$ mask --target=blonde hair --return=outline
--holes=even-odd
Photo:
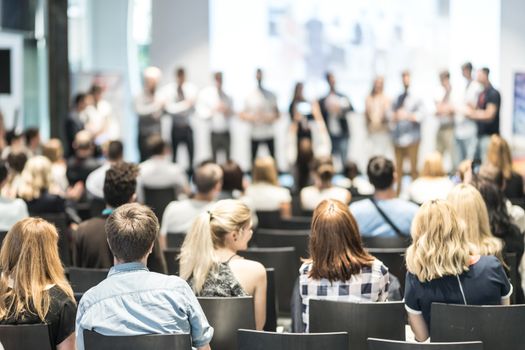
[[[477,248],[477,253],[483,255],[493,255],[501,258],[502,246],[502,242],[491,234],[488,212],[486,205],[479,191],[471,185],[465,184],[459,184],[452,189],[447,198],[448,203],[454,208],[459,219],[463,220],[466,239]]]
[[[510,179],[512,175],[512,158],[510,148],[508,144],[505,139],[498,135],[495,134],[490,137],[490,142],[487,149],[487,161],[499,169],[502,173],[505,179]]]
[[[422,171],[422,177],[442,177],[446,175],[443,165],[443,159],[441,153],[437,152],[432,152],[425,157],[424,163]]]
[[[269,183],[276,186],[278,185],[276,165],[274,159],[271,157],[261,157],[256,159],[254,164],[253,171],[253,183],[258,183],[262,182],[265,183]]]
[[[65,277],[64,270],[59,257],[58,248],[58,234],[56,228],[45,220],[38,218],[27,218],[18,222],[10,229],[5,238],[0,253],[0,268],[2,272],[0,279],[0,319],[13,318],[17,319],[25,313],[36,314],[43,322],[50,308],[51,300],[47,287],[51,284],[58,286],[74,303],[74,294]],[[12,286],[9,285],[12,279]]]
[[[214,205],[206,212],[200,214],[195,220],[190,230],[187,234],[181,249],[180,260],[180,277],[186,280],[192,280],[192,287],[195,293],[199,294],[208,275],[215,267],[219,262],[214,252],[215,249],[224,246],[224,237],[231,232],[238,231],[250,224],[251,218],[251,213],[249,208],[243,203],[237,200],[221,200]]]
[[[43,145],[42,154],[42,155],[46,157],[53,163],[55,163],[63,158],[64,150],[63,152],[63,147],[61,142],[59,139],[53,138]]]
[[[18,192],[18,196],[26,201],[30,201],[39,198],[43,190],[48,190],[55,186],[54,185],[52,175],[52,165],[50,160],[43,156],[36,156],[29,159],[26,164],[24,169],[21,174],[21,184]]]
[[[434,200],[426,203],[418,210],[412,222],[411,233],[413,242],[407,250],[406,256],[407,270],[416,275],[421,282],[430,281],[448,275],[459,275],[468,269],[470,253],[469,244],[465,238],[464,228],[458,222],[455,211],[450,204],[440,200]]]

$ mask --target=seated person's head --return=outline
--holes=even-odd
[[[23,148],[24,144],[24,140],[23,135],[19,133],[15,130],[9,130],[8,132],[7,130],[5,137],[7,145],[14,149],[18,150]]]
[[[113,140],[108,142],[102,147],[102,149],[103,153],[107,160],[111,162],[118,162],[123,160],[124,154],[124,149],[123,144],[121,141],[117,140]]]
[[[443,165],[443,161],[441,153],[437,152],[432,152],[425,157],[424,163],[421,175],[423,177],[432,177],[430,178],[438,177],[442,177],[446,175]]]
[[[153,211],[146,206],[135,203],[130,203],[118,207],[108,218],[105,225],[105,229],[110,249],[118,263],[141,262],[145,262],[148,256],[152,251],[155,240],[159,231],[159,223],[157,218]]]
[[[94,152],[94,147],[92,134],[86,130],[82,130],[76,134],[73,144],[73,149],[74,147],[76,157],[83,159],[93,156]]]
[[[231,192],[236,190],[242,192],[244,191],[244,185],[243,180],[244,174],[241,168],[236,162],[232,160],[228,160],[226,163],[221,166],[223,173],[223,177],[222,190],[227,192]]]
[[[21,151],[18,151],[14,152],[10,152],[7,158],[7,163],[11,172],[17,174],[21,173],[24,169],[27,162],[28,158],[26,153]]]
[[[500,237],[512,234],[514,227],[506,205],[506,199],[502,190],[498,185],[491,181],[480,177],[472,183],[478,190],[483,198],[487,208],[489,216],[489,221],[491,225],[491,230],[494,236]]]
[[[367,168],[367,175],[371,184],[374,186],[376,191],[381,191],[386,190],[392,187],[395,181],[395,170],[393,162],[385,157],[381,156],[375,156],[370,159]]]
[[[268,156],[269,157],[260,157],[255,160],[252,172],[253,183],[268,183],[273,185],[278,186],[278,175],[274,159]]]
[[[411,234],[413,242],[407,251],[406,259],[408,271],[414,274],[422,282],[430,281],[446,275],[459,275],[468,269],[468,265],[470,254],[469,243],[466,238],[464,228],[459,222],[455,211],[452,206],[445,201],[439,200],[432,200],[422,205],[416,214],[412,223]]]
[[[30,148],[28,149],[33,149],[37,148],[40,144],[40,133],[38,128],[31,127],[33,128],[28,128],[24,133],[26,146]]]
[[[22,182],[20,186],[18,195],[25,200],[28,201],[39,198],[43,191],[49,190],[54,184],[52,173],[52,165],[50,160],[43,156],[34,156],[28,160],[21,175]]]
[[[113,208],[116,208],[124,204],[134,201],[136,189],[138,172],[138,167],[134,164],[122,162],[119,162],[112,165],[106,172],[103,190],[104,192],[104,199],[107,205]]]
[[[162,138],[160,134],[153,134],[147,138],[146,145],[146,147],[148,151],[149,156],[163,156],[167,154],[169,150],[168,146],[164,140]]]
[[[335,171],[334,166],[330,163],[321,163],[316,169],[315,173],[316,177],[318,180],[318,186],[328,187],[331,186],[332,180],[335,173]]]
[[[510,179],[512,175],[512,156],[511,151],[509,145],[506,140],[499,135],[495,134],[490,137],[490,142],[487,148],[487,161],[494,166],[501,170],[505,179]]]
[[[249,242],[252,236],[251,217],[251,210],[241,201],[228,199],[219,201],[212,206],[209,210],[200,214],[196,219],[186,237],[181,251],[180,266],[181,278],[188,280],[192,277],[192,286],[195,292],[200,292],[209,271],[218,260],[213,250],[226,247],[233,251],[246,250]]]
[[[193,177],[193,181],[196,187],[198,194],[207,195],[221,192],[223,178],[223,174],[222,170],[220,166],[214,163],[206,163],[198,167],[195,172]]]
[[[350,279],[352,275],[359,274],[363,266],[371,266],[373,259],[363,248],[361,244],[361,238],[356,220],[350,212],[348,206],[337,200],[323,200],[316,208],[313,213],[312,223],[309,247],[310,255],[313,264],[310,276],[314,279],[321,279],[325,278],[331,281],[346,281]]]
[[[359,174],[359,170],[357,165],[354,161],[348,160],[350,161],[347,161],[344,167],[344,173],[348,179],[352,180],[358,176]]]
[[[43,145],[42,154],[43,155],[49,159],[52,163],[59,161],[63,158],[64,150],[63,152],[63,147],[61,141],[58,139],[55,138],[51,139]]]
[[[473,182],[477,182],[481,179],[494,183],[500,189],[504,190],[505,186],[505,179],[501,170],[501,169],[490,163],[485,163],[480,166],[479,173],[477,178],[473,179]]]

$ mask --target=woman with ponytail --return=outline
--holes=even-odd
[[[186,237],[181,249],[180,260],[180,276],[188,282],[197,296],[231,297],[251,295],[254,299],[255,308],[256,328],[262,331],[266,316],[266,272],[264,266],[257,262],[245,259],[237,255],[238,251],[246,250],[252,235],[251,211],[243,202],[236,200],[221,200],[197,217]]]

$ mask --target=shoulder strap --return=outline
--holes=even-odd
[[[371,200],[371,201],[379,213],[387,223],[389,225],[390,225],[397,235],[404,237],[406,236],[402,233],[402,232],[392,221],[386,214],[379,206],[375,199],[373,197],[369,199]]]

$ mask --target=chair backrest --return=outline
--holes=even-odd
[[[127,350],[131,349],[136,350],[164,349],[167,350],[192,350],[190,334],[155,334],[145,335],[123,336],[107,336],[94,332],[95,331],[84,330],[83,336],[84,338],[84,348],[87,350]]]
[[[2,244],[4,239],[5,239],[6,235],[7,235],[8,231],[0,231],[0,248]]]
[[[406,248],[410,245],[411,241],[410,242],[410,237],[402,237],[397,235],[395,236],[387,237],[365,236],[361,235],[363,245],[367,248]]]
[[[368,338],[368,350],[483,350],[483,343],[478,341],[474,342],[464,342],[442,343],[416,343],[390,340],[373,338]]]
[[[267,283],[266,304],[266,321],[263,329],[266,331],[276,331],[277,324],[277,320],[278,306],[276,293],[275,280],[275,270],[272,268],[266,268]]]
[[[280,333],[256,331],[240,329],[238,332],[238,350],[315,350],[319,349],[342,350],[347,350],[349,346],[348,333],[344,332],[326,333]]]
[[[51,350],[55,348],[51,341],[49,327],[44,324],[37,324],[33,325],[0,325],[0,341],[5,350],[32,350],[36,349],[43,350]]]
[[[388,269],[390,274],[394,275],[398,279],[400,284],[401,290],[404,294],[405,281],[407,272],[405,258],[406,248],[371,248],[367,251],[375,257],[383,262],[383,263]]]
[[[79,293],[84,293],[91,288],[97,285],[107,277],[109,270],[107,269],[97,269],[85,268],[71,267],[67,270],[68,272],[69,280],[72,288],[74,292]]]
[[[168,274],[171,275],[179,275],[180,264],[179,263],[178,256],[180,255],[181,249],[179,248],[168,248],[163,251],[164,256],[166,261]]]
[[[279,228],[279,225],[281,221],[281,214],[279,210],[271,211],[259,211],[261,210],[257,211],[256,212],[258,220],[258,228]]]
[[[403,302],[356,303],[336,301],[310,299],[309,304],[309,331],[316,333],[322,332],[345,331],[349,333],[350,342],[352,350],[367,350],[367,345],[366,340],[370,337],[382,338],[396,340],[405,340],[405,334],[406,314]]]
[[[168,248],[181,248],[182,245],[186,236],[186,233],[178,232],[168,232],[167,235],[167,244]]]
[[[295,247],[298,259],[303,258],[309,258],[309,249],[308,249],[310,234],[310,230],[294,230],[258,229],[254,236],[258,247]]]
[[[143,187],[144,195],[144,203],[151,208],[156,215],[160,222],[162,218],[164,211],[168,204],[176,199],[176,192],[174,187],[161,188],[157,188]]]
[[[253,297],[199,297],[198,300],[210,325],[214,328],[214,334],[210,345],[213,350],[224,350],[237,349],[237,329],[255,329],[255,322]]]
[[[282,247],[278,248],[249,248],[247,251],[239,252],[240,255],[248,259],[260,262],[267,268],[273,268],[275,271],[275,281],[279,312],[283,314],[288,314],[290,311],[290,299],[292,295],[294,282],[299,273],[300,262],[296,254],[294,247]]]
[[[520,349],[524,349],[523,333],[525,322],[525,305],[495,306],[454,305],[437,303],[433,303],[431,309],[431,320],[430,333],[432,341],[445,342],[468,341],[482,341],[485,349],[496,349],[501,350]]]
[[[508,252],[503,254],[505,262],[509,268],[509,277],[510,281],[513,286],[514,290],[510,298],[511,304],[516,304],[516,297],[518,290],[518,285],[520,282],[518,275],[518,269],[519,265],[516,252]]]
[[[311,226],[312,217],[302,216],[294,216],[290,218],[282,218],[281,221],[280,225],[280,229],[287,230],[310,230]]]
[[[46,213],[38,215],[42,218],[56,226],[59,236],[58,246],[59,250],[59,254],[62,262],[65,266],[72,266],[72,257],[71,255],[72,249],[68,235],[67,237],[68,223],[67,215],[64,213]]]

